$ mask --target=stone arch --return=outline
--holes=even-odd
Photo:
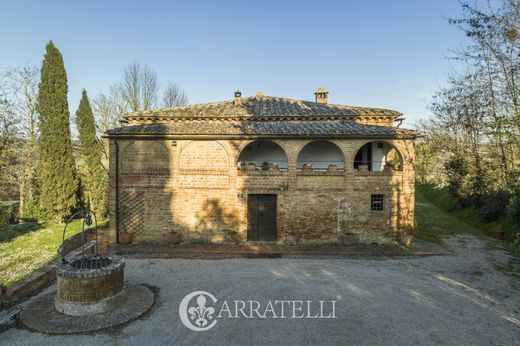
[[[272,140],[258,139],[245,144],[241,149],[237,161],[238,166],[251,162],[255,162],[256,166],[262,169],[267,169],[270,167],[277,166],[279,170],[288,170],[288,157],[284,148],[279,144]]]
[[[355,153],[353,161],[353,166],[354,170],[363,171],[381,171],[385,170],[385,167],[389,167],[393,170],[398,171],[403,171],[403,156],[395,144],[385,140],[372,140],[364,143],[358,147]]]
[[[202,140],[200,141],[191,141],[183,148],[180,154],[179,165],[179,169],[186,171],[229,171],[229,160],[226,148],[219,141],[210,141]]]
[[[148,140],[140,140],[138,141],[134,141],[126,146],[121,156],[121,173],[126,174],[169,174],[169,163],[170,161],[168,149],[163,144],[156,141]]]
[[[335,143],[329,140],[320,140],[311,141],[302,146],[298,152],[297,157],[297,169],[301,170],[304,164],[310,164],[313,170],[328,170],[330,165],[335,165],[338,170],[345,170],[345,156],[343,150]]]

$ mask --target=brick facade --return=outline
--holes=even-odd
[[[303,243],[325,243],[336,242],[340,234],[347,232],[354,233],[361,242],[390,242],[392,235],[403,229],[410,229],[414,223],[414,139],[330,139],[343,153],[346,170],[335,172],[303,172],[297,169],[298,153],[314,139],[271,139],[282,147],[288,159],[288,171],[242,171],[237,169],[237,163],[241,150],[255,139],[189,139],[143,138],[137,137],[110,138],[110,229],[112,240],[116,240],[117,230],[126,225],[121,214],[122,203],[136,209],[138,230],[134,235],[134,242],[161,242],[164,235],[172,229],[182,233],[184,240],[193,241],[219,242],[224,240],[225,230],[235,229],[242,241],[247,241],[247,194],[275,194],[277,198],[277,240],[284,243],[287,235],[294,235]],[[363,172],[354,170],[353,164],[356,153],[363,145],[372,141],[392,143],[402,156],[402,170],[386,172]],[[370,211],[371,194],[384,194],[384,207],[382,211]]]

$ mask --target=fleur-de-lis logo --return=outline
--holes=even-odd
[[[198,327],[206,327],[211,319],[212,319],[215,312],[215,309],[212,307],[206,307],[206,303],[207,301],[204,295],[200,294],[196,299],[197,305],[196,307],[191,307],[187,310],[190,315],[190,319],[193,320]]]
[[[179,315],[182,322],[185,326],[195,331],[204,331],[213,327],[217,321],[214,316],[215,314],[215,308],[207,306],[209,297],[213,304],[217,302],[217,299],[210,293],[203,291],[195,291],[184,297],[179,307]],[[189,306],[191,301],[196,297],[194,306]]]

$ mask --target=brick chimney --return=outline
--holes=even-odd
[[[328,95],[329,93],[325,88],[321,87],[315,92],[315,102],[318,103],[323,104],[327,104],[328,102]]]
[[[241,105],[242,104],[241,93],[238,89],[236,92],[235,90],[234,97],[235,95],[234,100],[234,105],[237,106]]]

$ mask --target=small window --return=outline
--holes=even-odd
[[[383,209],[384,199],[384,195],[380,194],[372,194],[371,197],[371,210],[374,211],[382,211]]]

